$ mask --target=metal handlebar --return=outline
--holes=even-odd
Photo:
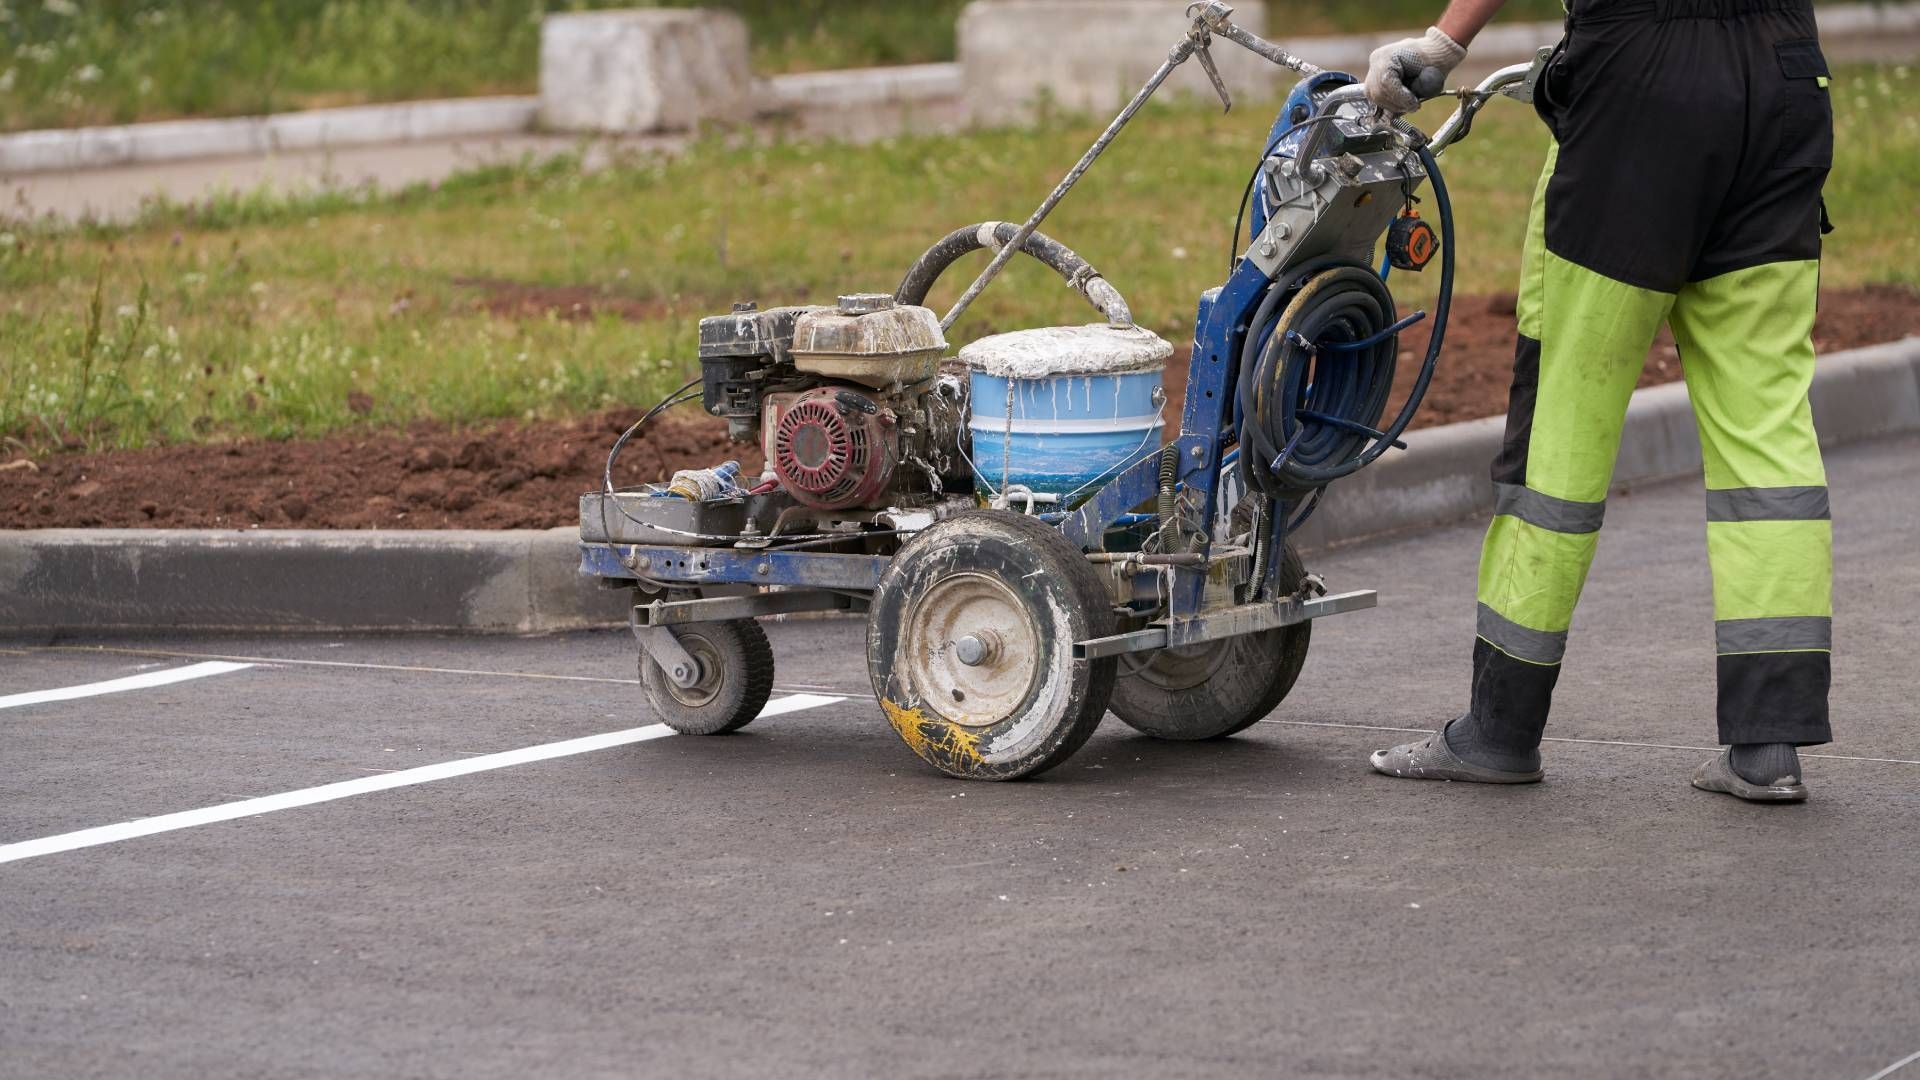
[[[1435,130],[1429,142],[1429,150],[1436,155],[1467,133],[1474,115],[1496,94],[1502,94],[1524,104],[1532,103],[1539,78],[1552,52],[1551,47],[1541,47],[1531,62],[1503,67],[1490,74],[1473,89],[1456,91],[1462,102],[1454,113]]]
[[[1309,77],[1325,71],[1231,22],[1232,8],[1221,0],[1197,0],[1185,9],[1192,22],[1185,36],[1173,48],[1164,61],[1069,172],[994,257],[941,320],[942,329],[948,329],[994,279],[1026,241],[1177,66],[1198,55],[1217,93],[1229,109],[1232,102],[1208,52],[1212,36],[1223,37],[1276,64]],[[1462,104],[1430,141],[1433,154],[1465,135],[1473,115],[1496,92],[1531,102],[1533,88],[1551,50],[1542,48],[1531,65],[1515,65],[1496,72],[1472,91],[1456,91]],[[1336,107],[1366,98],[1364,86],[1356,84],[1331,92],[1320,107],[1323,117]],[[1305,176],[1321,140],[1323,123],[1315,123],[1298,157],[1298,167]]]
[[[1461,103],[1427,140],[1428,149],[1437,156],[1469,131],[1473,117],[1495,96],[1502,94],[1530,104],[1540,73],[1553,50],[1542,47],[1531,62],[1503,67],[1490,74],[1474,88],[1454,91]],[[1295,159],[1295,175],[1308,180],[1320,147],[1326,138],[1327,123],[1317,121],[1332,114],[1341,106],[1368,101],[1364,85],[1356,83],[1335,89],[1323,99]],[[1404,125],[1408,131],[1417,133],[1417,129]]]

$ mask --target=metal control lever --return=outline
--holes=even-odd
[[[1185,9],[1191,23],[1186,35],[1173,47],[1164,61],[1048,196],[998,251],[940,321],[942,330],[949,330],[1003,269],[1013,256],[1157,90],[1175,68],[1197,54],[1223,104],[1230,110],[1232,101],[1208,49],[1213,37],[1224,37],[1273,63],[1310,77],[1325,71],[1231,22],[1233,8],[1220,0],[1197,0]]]
[[[1207,45],[1203,43],[1196,47],[1195,54],[1223,105],[1223,112],[1230,112],[1232,107],[1232,99]]]

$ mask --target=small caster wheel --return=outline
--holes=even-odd
[[[1087,740],[1104,715],[1116,671],[1112,660],[1074,660],[1075,642],[1112,633],[1113,619],[1108,593],[1082,553],[1057,530],[1033,518],[1005,511],[972,511],[935,524],[915,536],[891,562],[874,595],[869,622],[869,669],[879,703],[897,734],[923,760],[945,773],[966,779],[1007,780],[1036,774],[1065,760]]]
[[[760,625],[749,618],[700,624],[675,629],[676,638],[698,666],[697,679],[691,686],[678,686],[655,661],[643,653],[638,664],[644,691],[660,721],[682,734],[713,735],[736,731],[756,719],[771,695],[774,679],[774,661],[771,647]]]
[[[1126,657],[1109,706],[1120,719],[1140,732],[1163,739],[1188,741],[1220,738],[1240,732],[1267,716],[1288,695],[1303,667],[1311,638],[1311,622],[1182,647],[1157,650],[1128,670]],[[1277,583],[1284,592],[1300,588],[1306,572],[1297,552],[1288,544]]]

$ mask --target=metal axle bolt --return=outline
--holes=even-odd
[[[1000,650],[999,636],[990,630],[982,630],[975,634],[966,635],[954,641],[953,646],[955,657],[966,666],[977,667],[997,657]]]

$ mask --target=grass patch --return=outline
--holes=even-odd
[[[955,18],[964,0],[934,0],[910,5],[891,0],[401,0],[195,0],[187,4],[157,0],[0,0],[0,131],[117,123],[187,116],[241,115],[391,100],[532,92],[537,84],[540,19],[546,12],[597,8],[710,4],[738,11],[750,24],[758,69],[769,72],[929,61],[953,56]]]
[[[646,6],[717,6],[741,13],[752,32],[756,68],[765,73],[948,60],[955,54],[955,21],[966,0],[489,0],[80,0],[0,0],[0,131],[116,123],[187,116],[241,115],[390,100],[531,92],[537,83],[539,20],[549,11]],[[1288,8],[1284,35],[1425,25],[1436,9],[1431,0],[1372,0],[1362,4],[1311,3]],[[1505,18],[1557,18],[1559,0],[1511,0]]]
[[[649,402],[693,371],[694,322],[746,297],[770,304],[828,300],[838,292],[891,289],[907,264],[939,234],[977,219],[1023,217],[1102,126],[1092,118],[1055,118],[1041,127],[893,139],[866,146],[711,137],[672,157],[642,157],[589,173],[569,161],[483,171],[381,197],[339,192],[306,199],[239,197],[196,208],[158,207],[134,228],[68,229],[23,225],[0,235],[0,435],[32,444],[68,439],[109,447],[243,435],[282,438],[430,418],[461,423]],[[1188,339],[1197,294],[1223,279],[1234,210],[1272,111],[1249,104],[1224,117],[1203,103],[1151,107],[1046,226],[1108,273],[1145,323],[1174,340]],[[1834,82],[1839,152],[1827,195],[1840,231],[1828,239],[1827,283],[1913,282],[1909,178],[1920,170],[1920,91],[1907,67],[1843,68]],[[1461,291],[1509,290],[1517,276],[1521,229],[1546,137],[1528,109],[1499,100],[1447,159],[1461,233]],[[1091,319],[1091,310],[1037,265],[1020,259],[952,334],[956,343],[993,330]],[[1430,280],[1397,280],[1404,303],[1421,303]],[[974,258],[943,282],[936,304],[954,296]]]

